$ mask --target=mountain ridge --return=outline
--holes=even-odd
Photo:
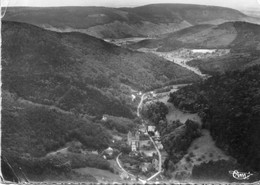
[[[171,33],[166,34],[160,38],[145,40],[139,42],[130,46],[136,49],[143,47],[154,48],[158,48],[159,51],[170,51],[184,47],[184,48],[188,48],[217,49],[226,49],[240,47],[246,49],[245,45],[251,46],[247,50],[258,48],[257,43],[259,40],[259,31],[260,26],[256,24],[238,21],[235,22],[228,22],[217,25],[206,24],[202,24],[193,26]],[[250,44],[249,42],[253,42],[255,38],[255,42]]]
[[[2,28],[3,39],[2,44],[3,68],[2,72],[3,88],[15,93],[25,99],[38,103],[50,105],[54,105],[67,111],[73,111],[98,116],[102,116],[102,114],[109,114],[117,116],[134,117],[133,111],[135,111],[131,96],[130,90],[125,92],[124,87],[140,90],[145,90],[161,86],[167,83],[172,83],[182,81],[195,81],[200,79],[197,75],[177,65],[151,54],[144,54],[140,52],[136,52],[110,44],[100,39],[80,33],[59,33],[50,31],[31,25],[24,23],[7,22],[3,21]]]
[[[137,36],[154,36],[175,31],[194,25],[202,23],[205,24],[208,20],[213,24],[215,20],[219,20],[215,23],[237,20],[243,20],[249,18],[249,17],[235,9],[213,6],[179,4],[154,4],[131,8],[118,8],[96,7],[50,7],[42,8],[28,7],[24,8],[18,7],[13,7],[8,9],[3,20],[24,22],[40,26],[46,29],[54,30],[64,32],[77,31],[89,34],[101,38],[121,38]]]

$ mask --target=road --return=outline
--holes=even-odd
[[[151,135],[147,135],[149,136],[149,138],[153,144],[158,154],[159,161],[159,165],[158,163],[159,167],[158,172],[147,179],[147,181],[149,181],[156,177],[157,176],[162,172],[161,166],[162,166],[161,154],[156,144],[150,136]]]
[[[132,174],[125,170],[122,166],[119,160],[119,156],[123,153],[121,153],[116,157],[116,161],[121,170],[126,173],[130,176],[134,178],[136,178],[135,175]]]
[[[134,175],[125,170],[122,166],[119,160],[119,156],[123,153],[121,153],[116,157],[116,161],[120,169],[131,177],[133,177],[130,179],[135,179],[138,178]],[[145,184],[147,181],[140,178],[137,179],[142,183]]]
[[[162,167],[161,169],[162,163],[161,154],[156,144],[152,138],[151,138],[149,134],[148,133],[149,138],[153,144],[158,154],[159,161],[159,165],[158,163],[159,167],[158,172],[153,175],[146,180],[147,181],[149,181],[153,179],[157,176],[162,172]],[[141,117],[141,119],[143,122],[143,124],[147,125],[148,123],[144,120],[143,120],[140,113],[141,107],[142,109],[143,102],[146,98],[146,95],[150,93],[148,92],[149,93],[144,93],[141,97],[140,103],[139,104],[137,108],[137,114],[140,119]],[[147,133],[147,130],[146,131]]]
[[[159,165],[158,163],[159,167],[158,172],[153,175],[145,180],[144,180],[140,178],[138,178],[139,181],[144,184],[149,181],[150,181],[160,174],[162,171],[162,167],[161,169],[162,163],[161,154],[156,144],[152,138],[148,134],[149,138],[153,144],[158,154],[159,160]],[[142,119],[140,112],[141,108],[142,108],[143,102],[146,98],[146,95],[150,93],[149,91],[148,93],[146,93],[142,94],[140,102],[138,105],[137,110],[137,115],[142,121],[144,125],[149,123]],[[122,153],[121,153],[116,157],[116,161],[120,169],[131,177],[136,179],[137,177],[134,175],[130,173],[122,167],[121,163],[120,162],[119,158]],[[147,133],[147,130],[146,131]]]
[[[143,102],[145,98],[146,93],[142,94],[140,102],[138,105],[137,110],[137,115],[140,119],[141,118],[140,114],[140,110],[142,106]]]

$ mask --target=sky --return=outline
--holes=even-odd
[[[95,6],[118,7],[132,7],[144,5],[148,4],[161,3],[177,3],[192,4],[213,5],[220,6],[229,7],[237,9],[259,9],[260,11],[260,0],[1,0],[2,6],[6,6],[7,2],[9,7],[10,6],[37,6],[41,7],[52,6]]]

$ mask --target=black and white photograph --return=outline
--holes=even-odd
[[[1,151],[0,184],[55,184],[59,183],[82,184],[194,184],[260,184],[260,0],[25,0],[1,0]]]

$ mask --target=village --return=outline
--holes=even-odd
[[[180,87],[187,84],[183,84],[179,85],[172,85],[145,93],[134,91],[133,90],[130,96],[135,103],[139,102],[137,109],[137,114],[139,118],[139,123],[130,127],[123,127],[126,129],[119,131],[115,129],[115,121],[121,126],[124,125],[124,126],[128,125],[127,119],[115,117],[110,115],[104,114],[100,121],[103,126],[109,128],[112,136],[111,143],[106,149],[100,150],[95,150],[86,148],[78,141],[69,142],[66,147],[57,151],[48,153],[50,155],[65,154],[71,152],[83,155],[92,155],[101,158],[109,163],[113,168],[113,172],[109,173],[106,171],[99,170],[97,175],[95,177],[102,182],[109,182],[110,179],[109,174],[116,178],[120,182],[129,181],[140,181],[142,182],[163,180],[165,178],[162,174],[163,170],[162,162],[166,159],[167,155],[161,142],[160,134],[152,123],[147,120],[142,119],[140,111],[141,111],[143,104],[148,104],[163,98],[170,92],[176,91]],[[94,168],[85,168],[77,170],[83,173],[85,173],[90,170],[94,170]]]
[[[143,124],[139,125],[139,127],[132,130],[128,132],[125,138],[117,139],[117,145],[124,144],[128,147],[128,150],[124,150],[120,151],[112,147],[108,147],[103,153],[103,159],[111,159],[111,156],[114,156],[119,167],[125,172],[120,175],[121,178],[126,180],[132,177],[146,179],[152,176],[157,173],[161,170],[161,164],[158,153],[155,147],[157,147],[158,150],[163,151],[163,145],[161,144],[159,132],[156,129],[154,125],[146,125],[143,120]],[[106,121],[106,118],[103,117],[103,121]],[[113,153],[116,152],[116,155]]]
[[[128,154],[124,154],[120,156],[120,159],[123,164],[123,166],[126,170],[135,175],[143,176],[147,178],[148,177],[159,171],[159,157],[154,145],[150,138],[152,138],[158,149],[162,151],[163,147],[160,141],[160,136],[158,131],[155,131],[155,126],[150,125],[148,126],[141,125],[139,129],[139,130],[133,132],[129,131],[127,137],[127,143],[131,148],[131,152]]]
[[[54,152],[50,152],[48,155],[49,157],[53,156],[68,155],[71,153],[77,153],[83,155],[85,155],[102,158],[110,163],[114,167],[113,175],[117,175],[122,181],[126,180],[126,181],[130,180],[134,181],[144,179],[148,179],[150,178],[154,180],[163,179],[160,173],[162,168],[161,159],[161,154],[158,153],[158,151],[163,152],[166,154],[163,150],[163,145],[161,144],[159,132],[156,130],[155,126],[150,124],[144,123],[143,119],[141,124],[137,127],[129,130],[127,134],[121,134],[117,132],[114,136],[110,146],[104,150],[91,150],[86,148],[78,141],[73,141],[69,143],[63,148]],[[109,115],[104,115],[101,121],[105,124],[109,119]],[[105,175],[101,174],[99,180],[109,180],[109,178],[105,178]],[[87,168],[83,169],[87,171]]]
[[[145,93],[134,91],[132,93],[132,101],[136,103],[140,101],[137,110],[137,114],[139,117],[139,123],[127,128],[127,125],[131,122],[123,118],[119,118],[104,114],[99,123],[108,128],[112,136],[110,145],[106,149],[100,150],[91,149],[86,147],[80,142],[76,140],[67,143],[66,146],[56,151],[48,153],[47,156],[51,158],[57,156],[69,156],[73,153],[83,156],[90,156],[104,160],[104,162],[108,163],[113,170],[111,172],[104,170],[98,170],[94,168],[88,167],[76,169],[75,170],[83,174],[94,170],[96,174],[95,177],[101,182],[109,182],[111,178],[108,176],[113,176],[114,180],[116,178],[119,182],[130,181],[136,181],[163,180],[162,171],[162,162],[166,157],[167,153],[163,150],[163,146],[160,140],[160,135],[155,126],[146,120],[140,119],[140,111],[144,102],[153,100],[156,96],[155,92]],[[123,130],[117,131],[114,126],[109,127],[111,123],[115,124],[117,122]]]

